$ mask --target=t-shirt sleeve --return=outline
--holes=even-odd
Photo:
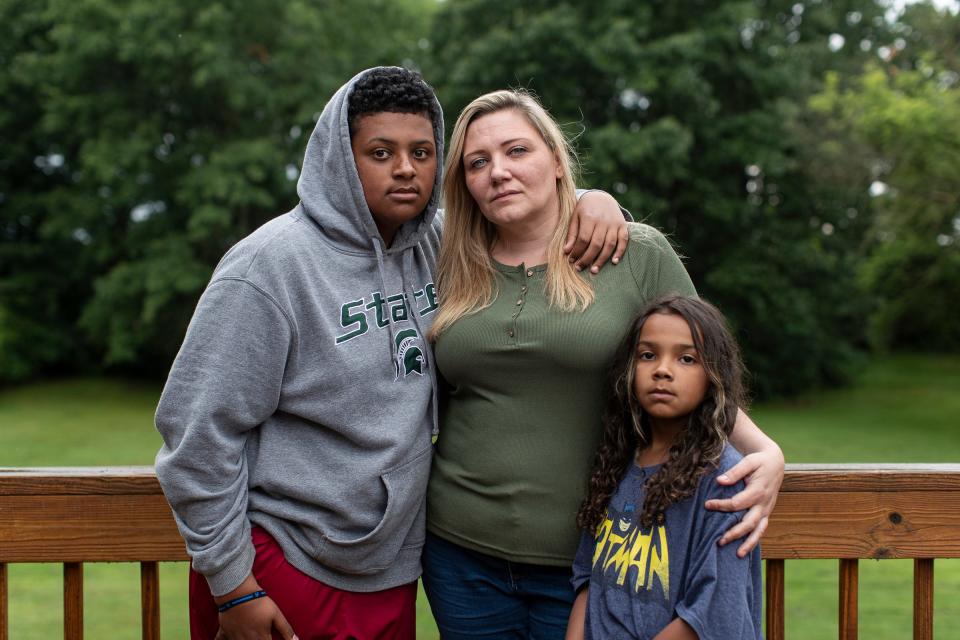
[[[590,576],[592,572],[592,565],[595,543],[595,538],[585,530],[581,532],[580,542],[575,556],[571,581],[573,587],[574,593],[578,593],[582,589],[588,585]]]
[[[666,237],[658,230],[648,225],[635,223],[629,225],[631,242],[638,244],[639,251],[629,252],[631,269],[638,286],[647,300],[651,300],[671,294],[695,297],[697,292],[680,258]]]
[[[708,640],[760,638],[759,603],[757,599],[760,576],[760,547],[743,559],[736,556],[738,544],[733,543],[720,547],[717,542],[725,531],[741,519],[744,512],[732,513],[709,511],[701,508],[699,521],[695,530],[696,541],[692,544],[682,599],[676,604],[676,613],[690,625],[701,640]],[[721,487],[715,483],[715,475],[710,475],[702,481],[710,485],[699,504],[710,498],[727,498],[743,487]]]

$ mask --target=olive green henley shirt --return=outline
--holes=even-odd
[[[666,294],[696,295],[695,288],[673,248],[659,231],[646,225],[630,223],[630,244],[620,265],[608,265],[591,278],[596,294],[595,302],[584,311],[562,312],[549,307],[544,288],[545,265],[531,267],[496,264],[498,296],[490,307],[460,319],[440,336],[434,348],[438,369],[451,387],[443,412],[428,492],[427,527],[432,533],[467,548],[511,561],[545,565],[570,565],[579,540],[575,519],[601,432],[601,413],[608,367],[633,318],[650,300]]]

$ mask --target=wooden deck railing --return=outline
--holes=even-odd
[[[160,640],[158,562],[189,560],[170,510],[151,467],[117,467],[113,468],[82,468],[0,469],[0,640],[8,640],[7,574],[6,565],[10,563],[37,562],[64,563],[64,637],[68,640],[80,640],[83,635],[83,562],[139,562],[141,569],[141,619],[143,640]]]
[[[837,559],[839,563],[839,639],[857,639],[858,559],[914,559],[914,639],[933,639],[933,583],[934,559],[960,557],[960,465],[936,465],[789,465],[776,510],[762,545],[766,562],[766,622],[768,640],[784,639],[784,559]],[[64,564],[64,637],[70,640],[83,638],[83,562],[139,562],[141,567],[141,602],[142,638],[159,639],[158,562],[187,560],[183,545],[151,467],[128,467],[99,469],[0,469],[0,640],[8,640],[7,567],[8,563],[45,562]]]
[[[914,597],[913,626],[915,640],[933,640],[933,575],[935,558],[960,558],[960,464],[860,464],[856,465],[789,465],[774,514],[762,543],[766,567],[766,619],[768,640],[781,640],[784,636],[784,559],[839,559],[839,639],[853,640],[857,639],[858,559],[914,559]]]

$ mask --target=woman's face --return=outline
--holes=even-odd
[[[548,225],[555,226],[559,219],[559,200],[557,190],[557,180],[562,174],[560,162],[539,133],[523,114],[512,108],[484,115],[474,120],[467,128],[464,144],[463,163],[467,188],[486,218],[498,228],[509,227],[524,228]]]

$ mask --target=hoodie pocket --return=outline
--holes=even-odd
[[[385,511],[379,523],[368,533],[353,539],[340,539],[333,534],[325,535],[317,553],[317,560],[327,567],[347,574],[366,575],[382,571],[393,563],[402,546],[409,546],[408,537],[413,526],[422,525],[422,510],[429,476],[432,447],[428,447],[410,460],[381,474],[381,480],[386,488],[387,500]],[[422,542],[422,532],[418,539]]]

